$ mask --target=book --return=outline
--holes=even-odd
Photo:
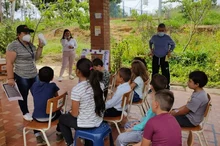
[[[3,83],[2,86],[3,86],[3,90],[4,90],[7,97],[9,101],[19,100],[23,100],[23,98],[20,92],[16,83],[15,84],[14,86],[11,86],[6,83]]]

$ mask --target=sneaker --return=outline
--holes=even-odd
[[[60,142],[60,141],[64,140],[64,138],[62,134],[60,134],[56,133],[56,142]]]
[[[45,140],[41,137],[43,136],[37,136],[36,139],[37,142],[37,146],[41,146],[46,145],[46,144]]]
[[[27,114],[23,115],[23,118],[27,121],[32,121],[33,119],[30,113],[25,113]]]
[[[71,75],[69,77],[70,80],[73,80],[75,78],[73,77],[75,76]]]
[[[59,77],[58,80],[60,83],[62,81],[62,77]]]

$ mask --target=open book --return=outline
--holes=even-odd
[[[3,89],[4,90],[7,97],[9,101],[19,100],[23,100],[23,98],[19,91],[19,90],[16,83],[15,82],[15,86],[11,86],[6,83],[4,83],[3,85],[2,83]]]

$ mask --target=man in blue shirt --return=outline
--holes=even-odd
[[[166,29],[165,24],[161,23],[162,24],[159,24],[157,29],[158,33],[152,36],[152,37],[149,42],[150,49],[151,51],[151,55],[153,56],[152,65],[152,76],[155,74],[159,73],[159,68],[161,67],[162,74],[167,78],[168,82],[167,88],[169,89],[170,87],[170,75],[169,68],[168,57],[170,57],[171,53],[174,49],[175,48],[175,44],[171,37],[165,33],[166,31]]]

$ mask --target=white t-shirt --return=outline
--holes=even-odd
[[[71,38],[69,41],[66,39],[61,39],[61,43],[63,47],[63,51],[75,51],[77,47],[77,43],[75,39]],[[69,46],[73,47],[75,48],[70,49]]]
[[[136,84],[136,88],[135,86],[134,91],[138,94],[141,99],[142,99],[142,93],[144,85],[144,83],[143,79],[139,76],[138,77],[137,76],[133,82]]]
[[[73,88],[71,94],[71,99],[75,101],[79,101],[80,102],[79,107],[79,114],[77,118],[77,125],[78,127],[89,128],[101,126],[100,125],[103,120],[103,117],[99,117],[95,112],[95,108],[94,93],[92,88],[89,82],[87,81],[83,81],[79,83],[74,87]],[[103,88],[102,86],[101,88]]]

